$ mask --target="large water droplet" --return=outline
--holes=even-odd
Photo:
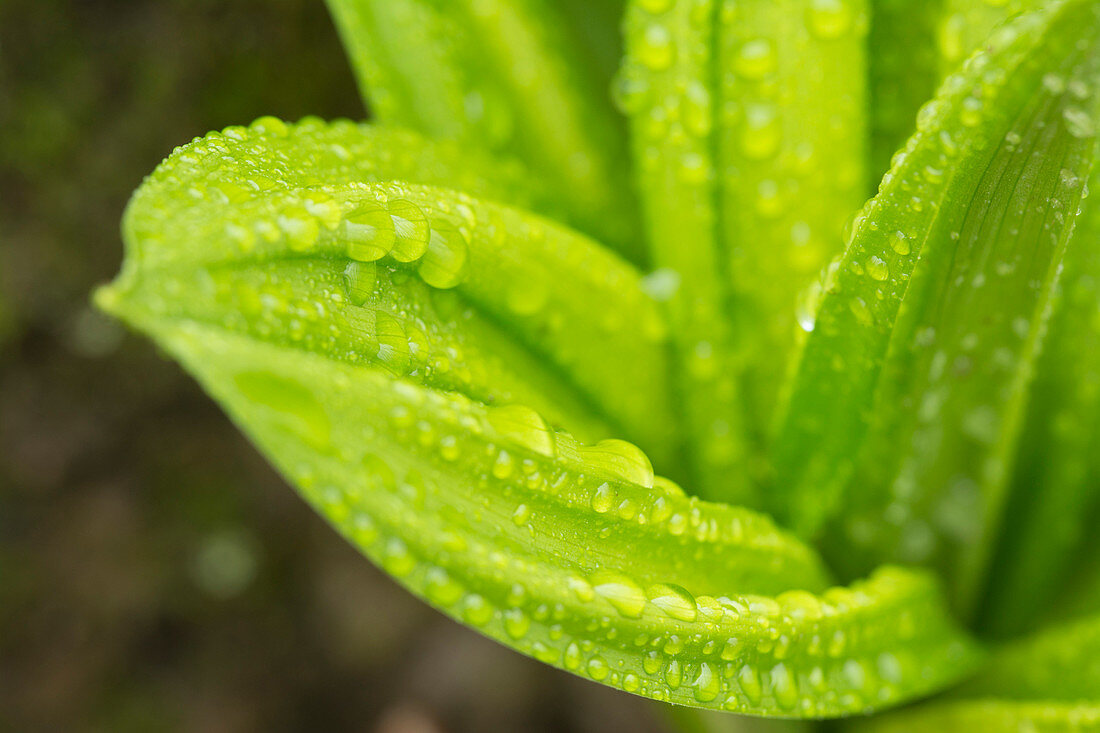
[[[644,30],[638,50],[638,59],[648,68],[655,71],[667,69],[672,63],[675,57],[675,49],[671,35],[667,27],[660,23],[652,23]]]
[[[444,289],[454,287],[461,282],[468,257],[469,244],[466,236],[460,229],[448,220],[437,218],[431,221],[428,247],[418,266],[418,272],[425,283],[433,287]]]
[[[663,584],[658,584],[649,588],[648,593],[650,602],[670,617],[685,622],[694,622],[699,614],[694,597],[686,590],[678,586]]]
[[[502,436],[534,452],[550,457],[554,455],[554,440],[553,435],[541,416],[531,408],[521,405],[509,405],[490,408],[485,415],[491,427]]]
[[[594,469],[610,473],[624,480],[649,488],[653,488],[654,478],[652,466],[647,456],[636,445],[617,439],[606,439],[593,446],[579,448],[580,457]]]
[[[343,278],[346,296],[349,302],[357,306],[361,306],[369,300],[374,290],[377,277],[376,265],[372,262],[362,262],[354,260],[350,260],[344,269]]]
[[[393,221],[382,206],[372,203],[366,203],[344,217],[338,228],[338,236],[346,242],[346,249],[348,257],[354,260],[368,262],[377,260],[389,253],[395,243],[395,234]]]
[[[422,257],[427,250],[430,237],[430,227],[424,212],[416,205],[406,200],[398,199],[389,201],[386,208],[393,224],[395,240],[390,253],[393,258],[401,262],[412,262]]]
[[[641,616],[645,607],[646,597],[642,589],[631,579],[618,573],[606,572],[600,572],[590,576],[590,582],[595,593],[610,603],[621,615],[631,618],[637,618]]]

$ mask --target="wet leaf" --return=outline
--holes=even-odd
[[[885,179],[879,193],[857,217],[848,249],[828,273],[815,325],[804,352],[775,453],[777,472],[774,509],[804,532],[813,533],[828,521],[838,561],[855,570],[881,557],[937,565],[953,582],[957,603],[971,609],[999,530],[1029,385],[1095,151],[1091,126],[1097,62],[1095,5],[1084,2],[1059,2],[1019,19],[996,34],[921,112],[918,130]]]
[[[934,579],[918,572],[890,567],[848,587],[833,587],[813,550],[751,510],[700,501],[658,475],[641,449],[615,438],[583,443],[561,427],[598,437],[617,423],[664,445],[659,386],[644,384],[660,375],[663,323],[634,270],[581,235],[521,210],[428,185],[370,180],[395,175],[416,178],[417,166],[363,167],[354,174],[298,147],[302,129],[264,121],[254,129],[209,136],[177,151],[138,190],[126,216],[127,263],[118,281],[98,294],[99,304],[149,335],[189,370],[311,504],[366,555],[418,595],[453,617],[536,659],[630,692],[677,703],[763,715],[826,716],[878,708],[933,691],[964,675],[977,658],[974,647],[948,616]],[[308,125],[313,151],[332,131]],[[370,128],[341,126],[342,135],[370,139]],[[268,171],[263,186],[252,186],[258,170]]]
[[[630,4],[625,22],[626,58],[617,86],[618,103],[631,119],[633,152],[656,275],[669,304],[678,358],[678,387],[687,417],[698,487],[706,496],[739,502],[759,503],[754,486],[760,449],[767,442],[774,405],[797,342],[800,296],[827,260],[840,250],[845,217],[864,199],[865,5],[861,2],[834,3],[637,0]]]
[[[546,0],[328,0],[372,113],[381,121],[409,127],[437,139],[458,140],[475,147],[519,158],[556,193],[571,221],[638,260],[643,256],[626,169],[625,142],[599,74],[589,74],[579,28],[570,29],[555,4]]]

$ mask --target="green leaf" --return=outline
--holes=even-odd
[[[618,101],[631,120],[633,149],[652,253],[663,293],[669,300],[680,374],[679,391],[689,426],[698,487],[705,495],[741,502],[757,502],[750,479],[758,464],[748,461],[767,439],[774,403],[797,342],[798,299],[819,270],[841,248],[844,219],[864,198],[864,117],[866,8],[863,3],[808,3],[803,0],[737,2],[682,0],[634,0],[624,23],[627,55],[618,85]]]
[[[936,41],[945,0],[871,0],[871,22],[868,40],[870,57],[869,76],[870,171],[877,177],[886,171],[894,154],[914,131],[916,114],[920,106],[933,96],[940,77],[941,59]]]
[[[986,697],[995,696],[1012,699],[1075,702],[1088,702],[1100,707],[1100,613],[1093,616],[1051,628],[1005,645],[992,656],[983,671],[959,690],[958,695],[970,697]]]
[[[830,270],[814,328],[805,348],[775,454],[775,508],[804,532],[813,533],[829,520],[837,559],[854,572],[880,556],[938,565],[953,582],[956,600],[969,610],[998,532],[1030,382],[1064,256],[1094,156],[1092,101],[1077,94],[1095,89],[1095,4],[1071,1],[1054,3],[1003,28],[921,112],[917,131],[883,182],[879,195],[858,215],[849,248]]]
[[[628,691],[665,701],[764,715],[823,716],[875,709],[936,690],[965,674],[975,662],[975,649],[950,619],[931,576],[889,567],[847,588],[831,588],[815,553],[757,512],[688,498],[673,482],[656,476],[644,452],[618,439],[586,445],[556,427],[573,424],[599,434],[604,414],[621,418],[637,408],[656,409],[661,393],[646,384],[661,361],[661,321],[631,268],[580,235],[514,208],[423,185],[368,181],[384,172],[358,160],[364,175],[324,164],[326,154],[302,151],[300,130],[265,121],[255,129],[213,135],[176,151],[138,190],[126,216],[127,263],[120,279],[97,295],[98,304],[150,335],[190,371],[303,495],[355,545],[412,591],[455,618],[539,660]],[[324,152],[327,129],[310,124],[310,139]],[[349,126],[341,134],[371,139],[370,128]],[[395,165],[389,173],[413,178],[417,170]]]
[[[570,215],[571,222],[613,244],[637,260],[642,254],[626,169],[626,152],[622,131],[599,75],[590,75],[582,62],[584,42],[569,31],[554,3],[544,0],[327,0],[355,68],[365,98],[378,120],[410,127],[434,138],[458,140],[470,145],[519,158],[546,181]]]
[[[1094,616],[1037,634],[1006,646],[991,657],[983,672],[952,694],[948,700],[933,702],[875,720],[860,730],[887,731],[931,730],[944,731],[1100,731],[1100,616]]]
[[[1078,559],[1091,557],[1086,542],[1100,512],[1100,264],[1100,204],[1094,196],[1084,202],[1084,210],[1065,258],[1061,283],[1053,309],[1042,354],[1038,362],[1019,445],[1005,522],[984,607],[982,626],[1001,636],[1020,632],[1041,613],[1068,579]],[[1100,177],[1094,172],[1088,188],[1100,189]]]
[[[942,0],[943,6],[938,32],[938,42],[941,76],[950,73],[987,39],[993,30],[1008,19],[1023,12],[1042,8],[1050,0],[959,0]]]
[[[971,733],[976,730],[985,733],[1017,733],[1022,730],[1031,733],[1087,733],[1100,730],[1100,705],[1050,702],[1028,702],[979,699],[947,702],[922,706],[907,712],[873,718],[852,727],[861,733],[908,733],[912,731],[935,731],[939,733]]]
[[[214,133],[176,152],[138,192],[127,212],[124,230],[130,247],[125,282],[144,309],[218,320],[233,318],[233,326],[305,341],[306,346],[352,362],[381,349],[396,373],[423,373],[432,386],[463,391],[489,403],[522,400],[586,439],[607,436],[607,425],[645,445],[660,461],[667,458],[676,424],[663,389],[669,378],[664,344],[665,326],[655,304],[641,291],[637,271],[583,236],[539,217],[448,191],[415,185],[368,183],[385,180],[465,183],[492,195],[508,184],[507,167],[492,185],[475,173],[491,162],[458,156],[452,147],[427,146],[414,136],[345,123],[293,126],[268,118],[253,126]],[[404,270],[416,271],[426,283],[456,292],[438,296],[414,284],[403,287]],[[163,279],[206,296],[178,303],[166,294]],[[333,301],[310,305],[306,283],[325,282]],[[241,260],[268,262],[244,280],[231,264]],[[220,245],[197,249],[195,241]]]

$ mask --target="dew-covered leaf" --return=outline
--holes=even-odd
[[[639,441],[659,460],[667,459],[676,425],[665,389],[668,379],[664,321],[633,268],[582,235],[524,211],[439,188],[386,181],[450,182],[494,195],[509,184],[506,167],[499,181],[482,180],[478,169],[489,162],[460,156],[449,146],[427,146],[413,136],[349,124],[289,126],[267,118],[252,127],[217,132],[177,151],[139,190],[127,212],[124,228],[131,251],[124,276],[130,302],[142,301],[141,312],[214,320],[351,361],[379,356],[397,373],[416,373],[436,387],[463,391],[491,404],[521,401],[586,439],[605,437],[609,431]],[[172,292],[190,292],[185,300]]]
[[[879,194],[858,214],[849,248],[829,270],[813,331],[804,350],[776,450],[775,508],[803,532],[815,532],[830,518],[839,561],[856,571],[880,556],[938,565],[951,579],[959,605],[970,608],[998,531],[1030,380],[1094,155],[1097,6],[1089,1],[1052,2],[1040,12],[1024,15],[995,34],[919,115],[918,130],[883,181]]]
[[[602,238],[636,259],[642,254],[627,168],[624,136],[600,74],[590,74],[585,40],[565,22],[555,3],[548,0],[327,0],[373,114],[381,121],[413,128],[433,138],[455,140],[498,153],[516,156],[544,180],[562,203],[571,223]]]
[[[762,715],[825,716],[875,709],[939,689],[971,669],[976,651],[951,620],[931,576],[890,567],[848,587],[832,589],[816,553],[755,511],[693,499],[654,471],[645,452],[619,439],[583,442],[560,427],[598,438],[616,427],[642,433],[660,450],[669,423],[654,385],[662,370],[662,321],[633,269],[582,236],[520,210],[427,185],[379,181],[390,175],[415,176],[417,167],[363,168],[353,174],[299,153],[301,129],[266,121],[256,129],[213,135],[176,151],[139,189],[126,215],[127,261],[120,279],[97,295],[99,304],[149,335],[189,370],[311,504],[357,547],[408,588],[453,617],[536,659],[630,692],[672,702]],[[325,140],[328,130],[310,124],[310,140]],[[369,128],[347,127],[343,133],[370,139]]]
[[[633,152],[656,275],[654,284],[669,302],[680,375],[679,390],[686,413],[699,490],[705,495],[742,502],[755,501],[750,473],[760,462],[750,460],[767,437],[775,400],[796,344],[799,297],[826,261],[841,249],[844,220],[865,197],[864,156],[866,6],[863,2],[636,0],[629,4],[625,24],[626,59],[617,84],[618,103],[631,120]]]

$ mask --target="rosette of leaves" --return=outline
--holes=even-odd
[[[653,700],[758,716],[824,719],[910,706],[857,722],[873,729],[1100,730],[1100,442],[1100,205],[1087,194],[1096,169],[1100,7],[1094,0],[649,0],[553,3],[548,0],[329,0],[376,122],[262,119],[201,137],[175,150],[138,189],[124,217],[124,270],[95,300],[177,358],[333,528],[411,591],[462,623],[547,664]]]

